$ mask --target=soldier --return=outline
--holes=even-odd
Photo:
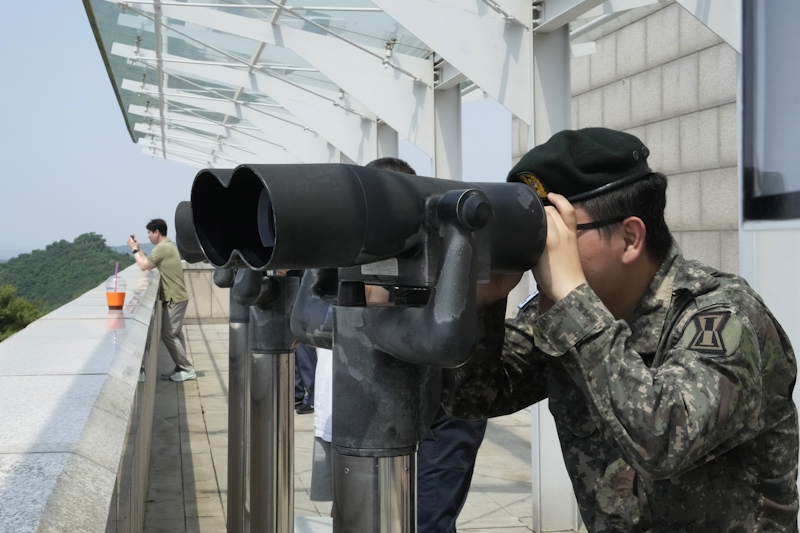
[[[648,149],[633,135],[601,128],[558,132],[548,142],[531,150],[512,170],[507,181],[522,181],[537,191],[546,204],[548,228],[545,253],[533,270],[539,292],[504,326],[505,298],[520,275],[496,275],[490,284],[478,287],[480,318],[478,347],[466,366],[446,373],[445,407],[454,417],[481,418],[514,412],[546,398],[555,420],[564,458],[588,531],[797,531],[798,420],[792,397],[797,365],[788,338],[759,296],[740,278],[683,258],[664,221],[667,180],[647,167]]]

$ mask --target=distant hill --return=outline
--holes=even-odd
[[[115,246],[111,248],[119,253],[128,255],[132,257],[131,251],[127,245],[123,245],[119,246]],[[149,255],[154,247],[155,246],[148,242],[146,243],[140,242],[140,250],[147,255]]]
[[[33,302],[42,302],[46,310],[55,309],[97,286],[114,273],[115,262],[119,261],[120,271],[134,263],[133,257],[118,252],[107,245],[103,237],[94,233],[88,233],[79,236],[71,243],[65,240],[58,241],[46,246],[44,250],[38,250],[17,256],[0,265],[0,286],[11,285],[18,289],[17,296]]]

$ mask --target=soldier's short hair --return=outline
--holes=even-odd
[[[648,176],[623,187],[586,200],[579,203],[593,220],[609,220],[633,216],[640,218],[644,222],[646,229],[645,246],[650,257],[659,264],[667,258],[674,241],[664,218],[666,199],[667,178],[663,173],[653,172]],[[617,222],[598,229],[605,240],[610,241],[614,232],[623,222]]]
[[[372,161],[365,166],[370,168],[374,168],[409,174],[416,175],[415,171],[406,161],[396,158],[386,157],[384,158],[380,158]]]

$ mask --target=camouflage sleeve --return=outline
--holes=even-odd
[[[625,347],[631,331],[624,321],[617,321],[590,288],[585,284],[573,291],[536,322],[533,332],[537,345],[550,356],[561,357],[565,367],[586,397],[606,436],[614,441],[626,461],[647,477],[666,478],[690,469],[710,453],[721,453],[735,445],[734,441],[747,432],[738,433],[757,417],[761,402],[760,355],[758,336],[750,320],[733,305],[719,306],[685,317],[689,325],[658,368],[648,368],[638,353]]]
[[[538,312],[538,306],[535,301],[520,311],[515,319],[504,322],[506,302],[502,301],[480,315],[478,323],[478,343],[472,358],[460,368],[444,371],[443,404],[449,414],[457,418],[473,419],[499,416],[515,412],[541,400],[547,396],[547,357],[535,349],[531,332],[532,319]]]

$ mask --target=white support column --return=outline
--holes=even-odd
[[[395,158],[399,157],[399,146],[398,133],[386,123],[378,123],[378,158],[390,157]]]
[[[532,24],[531,0],[502,0],[501,6],[513,19],[506,19],[483,1],[456,2],[449,0],[371,0],[400,24],[411,32],[454,67],[510,111],[527,123],[531,115],[530,86],[530,28]]]
[[[456,85],[452,88],[435,92],[435,141],[436,151],[434,161],[435,178],[463,180],[462,165],[461,103],[461,94],[460,87]]]
[[[284,146],[302,161],[306,163],[323,163],[338,162],[339,158],[337,150],[320,135],[310,131],[304,131],[303,125],[296,125],[291,121],[276,116],[254,105],[234,102],[222,99],[204,98],[197,98],[196,94],[170,89],[170,102],[190,106],[209,111],[237,117],[245,120],[260,128],[269,139]],[[144,87],[140,82],[126,79],[122,81],[122,88],[133,92],[144,91],[153,92],[156,87],[145,83]]]
[[[264,21],[201,7],[188,8],[163,5],[163,13],[171,18],[292,50],[398,132],[428,155],[433,157],[433,65],[431,60],[395,53],[391,55],[386,66],[380,58],[385,58],[385,49],[359,44],[358,47],[333,37],[300,30],[285,25],[277,26]],[[396,66],[411,74],[411,76],[387,67]]]
[[[570,48],[568,26],[565,25],[553,32],[533,35],[533,107],[534,111],[533,122],[533,134],[528,137],[529,148],[544,143],[556,132],[570,128],[571,117],[570,78]]]
[[[567,473],[556,430],[555,422],[545,400],[532,407],[532,472],[533,494],[533,531],[578,531],[581,521],[571,482]],[[570,52],[568,26],[564,25],[549,33],[535,34],[533,40],[532,97],[534,114],[531,121],[533,126],[528,128],[528,148],[546,142],[554,133],[570,127]]]

